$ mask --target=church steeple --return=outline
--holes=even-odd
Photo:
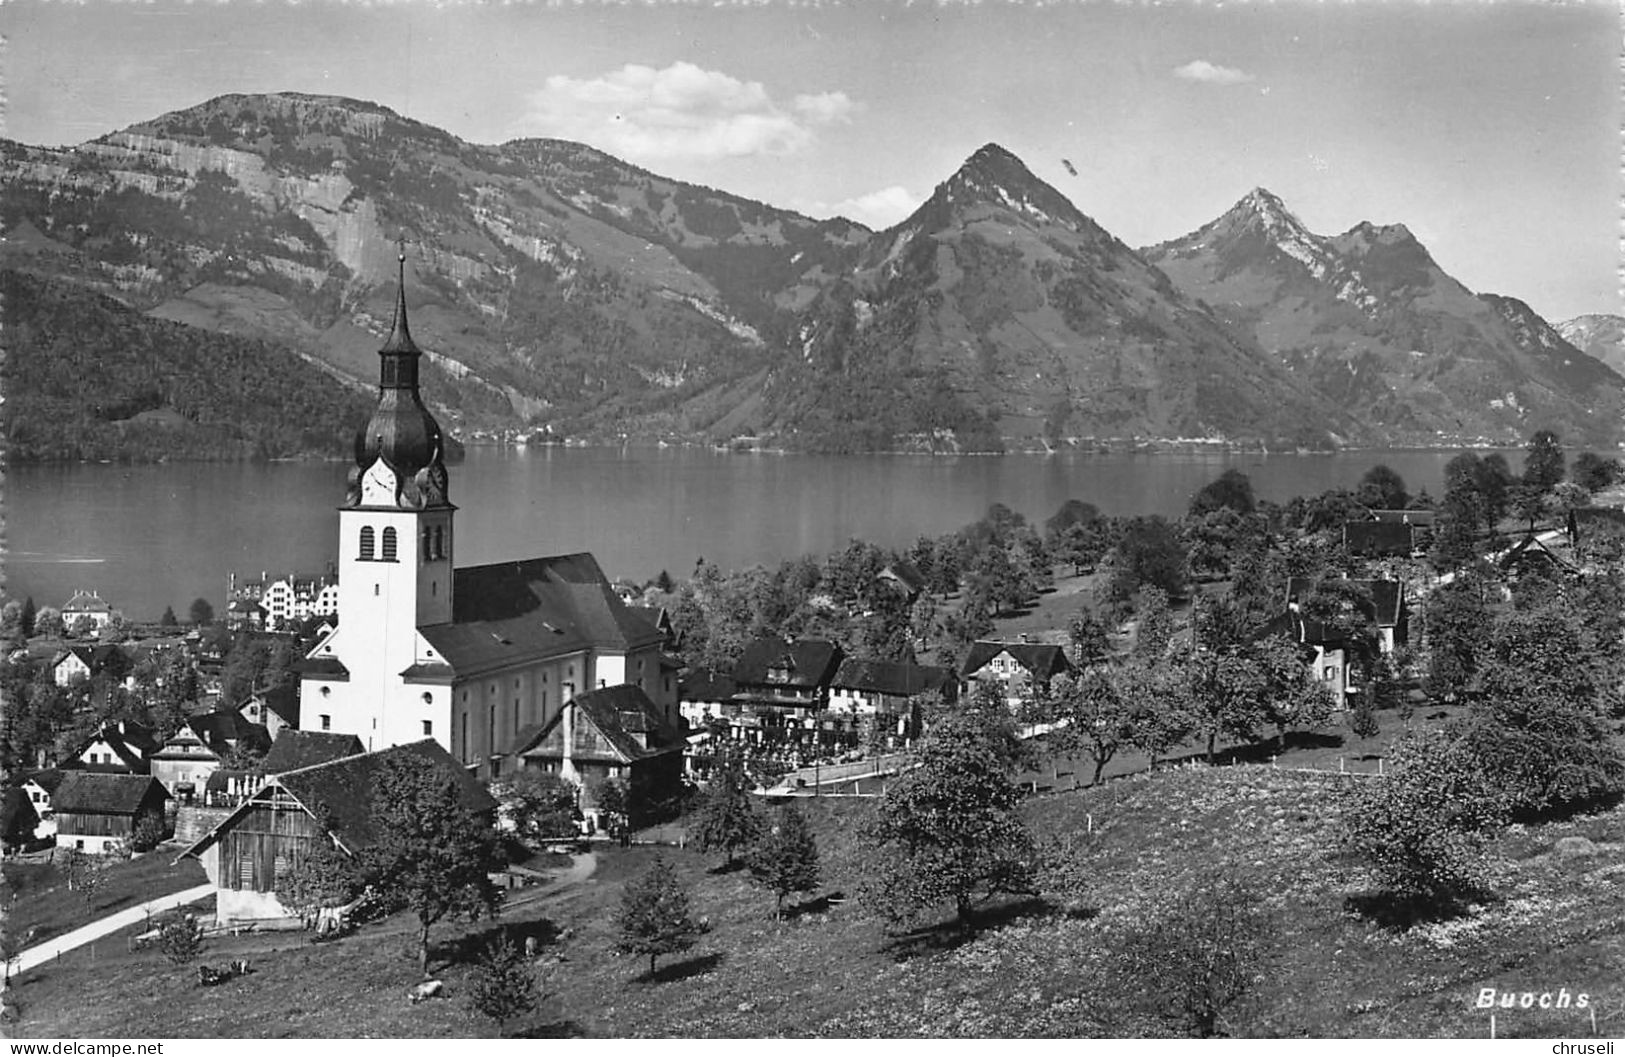
[[[423,509],[449,505],[442,435],[438,425],[423,403],[418,389],[421,354],[409,331],[404,277],[405,239],[399,241],[397,297],[391,331],[380,351],[379,404],[356,440],[356,465],[349,475],[346,506],[392,506],[407,509]]]

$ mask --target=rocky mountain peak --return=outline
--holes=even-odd
[[[938,187],[932,198],[917,215],[953,213],[979,205],[1002,207],[1023,215],[1029,222],[1058,224],[1074,231],[1099,230],[1064,195],[1032,173],[1020,159],[996,143],[989,143],[975,151],[950,178]]]

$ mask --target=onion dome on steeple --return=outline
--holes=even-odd
[[[398,258],[398,285],[394,320],[388,338],[380,351],[379,402],[369,421],[356,437],[354,469],[349,473],[346,506],[387,506],[414,510],[448,505],[443,439],[439,426],[423,404],[417,387],[421,353],[410,336],[404,287],[404,238]]]

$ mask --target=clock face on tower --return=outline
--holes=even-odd
[[[396,476],[382,459],[378,459],[364,474],[361,481],[361,506],[387,506],[395,504],[397,488]]]

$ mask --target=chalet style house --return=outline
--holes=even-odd
[[[978,640],[972,646],[960,668],[963,693],[973,695],[980,685],[996,685],[1003,694],[1009,707],[1014,710],[1031,697],[1036,686],[1048,687],[1053,677],[1073,673],[1073,666],[1061,646],[1053,644]]]
[[[374,778],[387,759],[416,757],[456,780],[461,806],[478,816],[493,817],[497,805],[482,785],[431,739],[352,756],[275,775],[201,838],[184,850],[178,858],[197,858],[217,891],[216,917],[221,925],[292,918],[275,896],[276,881],[320,844],[326,843],[353,857],[376,838],[372,818]]]
[[[934,692],[940,696],[944,704],[952,704],[958,697],[958,683],[952,669],[906,663],[847,659],[841,665],[830,685],[829,713],[838,720],[844,720],[860,741],[872,735],[886,749],[902,747],[921,733],[922,720],[915,700],[919,695]]]
[[[601,688],[575,697],[545,723],[526,728],[516,735],[507,753],[513,763],[502,771],[536,769],[562,776],[582,790],[577,806],[589,820],[598,823],[598,784],[611,777],[627,781],[634,804],[656,804],[680,791],[686,738],[641,689],[633,684]]]
[[[1361,599],[1351,621],[1340,622],[1357,629],[1358,634],[1351,634],[1334,623],[1307,618],[1301,607],[1318,586],[1316,580],[1295,577],[1288,581],[1288,611],[1265,625],[1259,635],[1282,633],[1306,647],[1313,676],[1331,696],[1336,708],[1344,708],[1348,694],[1358,692],[1350,667],[1374,654],[1387,656],[1408,640],[1407,609],[1403,582],[1386,580],[1339,580]]]
[[[677,723],[676,686],[661,665],[661,632],[618,598],[592,554],[531,558],[456,569],[454,521],[442,433],[418,392],[420,352],[408,331],[403,255],[394,321],[380,356],[379,401],[357,441],[356,458],[339,512],[338,627],[318,640],[301,664],[300,727],[354,735],[370,750],[431,738],[461,764],[486,780],[519,730],[547,722],[575,695],[601,687],[631,685],[642,688],[669,723]]]
[[[839,645],[826,640],[804,639],[788,642],[776,637],[765,637],[749,642],[736,664],[731,677],[735,685],[734,708],[727,716],[735,736],[748,742],[788,744],[811,747],[814,742],[826,748],[835,742],[825,736],[825,711],[828,707],[831,686],[845,656]]]

